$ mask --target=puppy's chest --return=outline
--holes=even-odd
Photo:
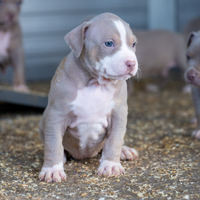
[[[8,56],[8,50],[10,43],[11,38],[11,34],[10,32],[6,32],[0,31],[0,56],[4,57],[7,56]]]
[[[100,124],[104,127],[107,127],[108,123],[108,116],[112,110],[114,106],[114,97],[115,89],[112,85],[108,85],[92,84],[87,87],[83,88],[84,89],[78,91],[76,99],[72,102],[72,109],[76,117],[76,120],[70,125],[73,127],[77,126],[80,124]]]

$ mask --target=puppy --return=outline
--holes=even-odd
[[[179,67],[185,71],[186,67],[185,50],[186,52],[185,41],[181,35],[170,31],[164,30],[155,30],[143,31],[133,30],[133,32],[136,36],[138,40],[138,44],[136,55],[140,64],[141,73],[141,77],[143,78],[159,76],[163,79],[167,78],[170,70],[174,67]],[[161,88],[157,85],[151,85],[153,84],[145,86],[148,91],[156,92]]]
[[[195,109],[197,121],[197,126],[196,130],[193,131],[192,136],[198,139],[200,139],[200,31],[198,32],[193,32],[189,35],[187,43],[187,51],[186,55],[187,59],[188,67],[185,73],[185,79],[188,83],[192,84],[192,93],[193,101]]]
[[[124,170],[120,163],[120,159],[125,160],[131,160],[138,157],[136,150],[123,145],[123,139],[126,131],[127,117],[127,89],[126,80],[136,74],[138,70],[138,62],[135,54],[136,48],[136,37],[133,35],[129,25],[117,16],[110,13],[105,13],[97,16],[88,21],[81,24],[66,35],[65,39],[72,51],[60,64],[52,80],[49,95],[49,99],[47,107],[40,122],[39,129],[40,135],[44,143],[44,164],[38,178],[47,182],[65,180],[66,176],[63,167],[63,163],[66,159],[64,155],[64,149],[77,159],[90,158],[96,155],[99,151],[103,149],[99,167],[96,173],[107,176],[124,174]]]
[[[21,0],[1,0],[0,3],[0,57],[0,68],[3,73],[8,65],[12,65],[14,71],[13,80],[13,87],[15,90],[22,91],[28,91],[28,89],[25,83],[24,74],[24,53],[22,44],[22,40],[21,31],[18,21],[18,15],[20,10],[20,6],[22,2]]]

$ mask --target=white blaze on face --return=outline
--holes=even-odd
[[[105,57],[97,63],[96,64],[96,68],[100,73],[100,75],[105,77],[106,78],[127,79],[136,74],[138,70],[138,62],[135,53],[131,48],[132,48],[132,46],[128,46],[127,43],[126,37],[127,33],[124,24],[119,20],[115,21],[113,21],[119,34],[121,45],[117,52],[111,56],[109,55]],[[135,64],[134,69],[130,72],[126,64],[127,61],[131,61],[135,62]]]

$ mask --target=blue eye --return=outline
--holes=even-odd
[[[135,47],[136,43],[135,41],[132,46],[133,47]]]
[[[112,47],[113,46],[113,42],[109,41],[110,42],[105,42],[105,45],[108,47]]]

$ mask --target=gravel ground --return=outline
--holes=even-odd
[[[0,104],[0,143],[1,147],[0,154],[0,199],[89,199],[101,200],[114,199],[161,199],[165,200],[184,199],[200,199],[200,142],[191,137],[191,133],[196,126],[189,123],[194,115],[194,111],[190,95],[181,93],[181,85],[184,83],[173,82],[164,87],[162,91],[158,93],[149,93],[144,90],[144,81],[139,81],[136,85],[135,91],[130,97],[128,101],[129,107],[129,113],[127,129],[127,133],[125,139],[126,144],[136,149],[139,153],[139,158],[134,161],[127,161],[121,162],[126,171],[125,175],[117,177],[100,177],[95,174],[99,164],[100,155],[90,159],[80,161],[74,160],[69,160],[65,166],[65,171],[67,175],[67,180],[59,183],[48,183],[38,181],[38,175],[42,166],[43,160],[43,145],[38,134],[38,125],[43,110],[5,104]]]

